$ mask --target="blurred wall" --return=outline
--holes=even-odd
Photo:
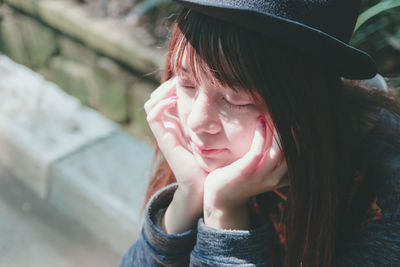
[[[81,100],[85,104],[97,110],[107,117],[123,125],[126,130],[144,141],[149,141],[150,132],[146,122],[143,104],[148,99],[151,92],[158,86],[158,82],[161,75],[161,66],[164,60],[164,52],[141,46],[127,34],[126,30],[103,22],[97,22],[87,17],[79,10],[77,5],[70,1],[59,1],[7,0],[0,7],[0,50],[17,62],[25,65],[57,84],[65,91]]]

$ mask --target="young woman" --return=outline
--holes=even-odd
[[[400,266],[400,105],[394,93],[350,80],[372,78],[376,73],[375,63],[367,54],[348,45],[359,9],[359,1],[330,0],[318,1],[190,0],[181,2],[185,7],[177,19],[170,39],[164,82],[151,96],[145,105],[148,121],[157,142],[157,166],[147,192],[144,224],[140,236],[124,257],[121,266]]]

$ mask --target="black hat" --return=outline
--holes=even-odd
[[[352,34],[360,10],[360,0],[222,0],[174,0],[185,6],[206,15],[238,25],[247,29],[265,34],[271,39],[297,49],[304,53],[312,55],[335,70],[340,76],[350,79],[366,79],[374,77],[377,72],[376,64],[370,55],[348,44]]]

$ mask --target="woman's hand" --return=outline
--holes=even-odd
[[[253,141],[250,150],[240,159],[225,167],[215,170],[208,175],[204,186],[204,218],[205,224],[213,228],[228,229],[248,229],[250,226],[248,204],[252,197],[264,192],[274,190],[280,187],[287,185],[287,181],[282,178],[287,171],[287,166],[282,153],[274,140],[274,133],[271,118],[267,126],[263,117],[259,118],[259,122],[255,132]]]
[[[197,163],[184,136],[177,114],[176,105],[177,101],[176,90],[177,78],[172,78],[161,85],[152,93],[150,99],[145,103],[144,107],[147,114],[147,120],[162,153],[169,165],[179,185],[174,195],[174,197],[164,216],[164,230],[168,233],[179,233],[189,229],[196,223],[203,210],[203,196],[204,182],[207,174]]]

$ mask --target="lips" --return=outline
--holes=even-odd
[[[220,154],[222,152],[226,150],[217,148],[219,149],[210,148],[202,146],[199,146],[193,143],[192,142],[192,146],[193,146],[195,151],[199,154],[203,156],[212,156]]]

